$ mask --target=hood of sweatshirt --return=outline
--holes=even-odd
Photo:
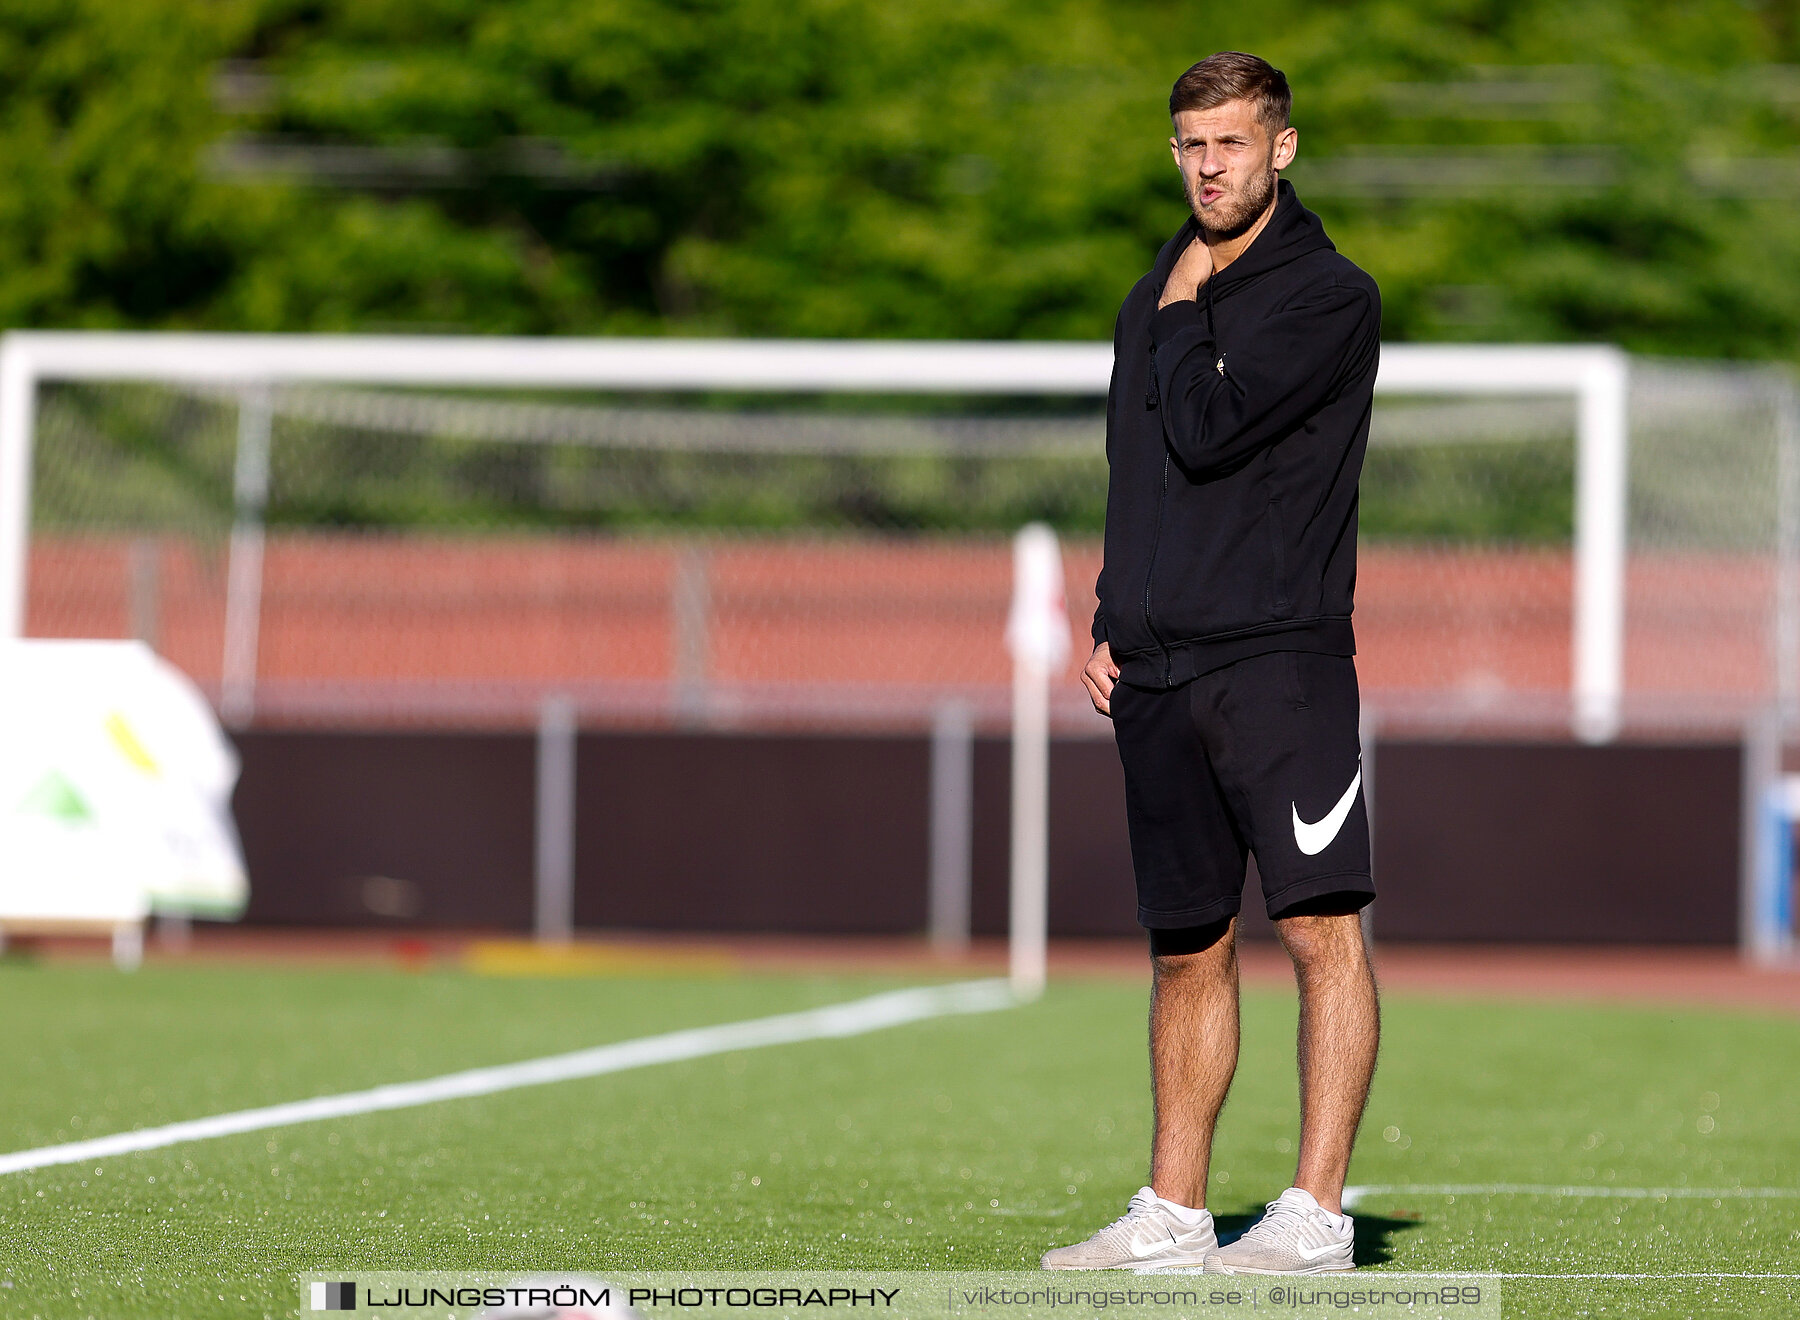
[[[1307,254],[1319,251],[1337,251],[1318,216],[1303,206],[1291,184],[1281,179],[1277,186],[1276,209],[1266,225],[1242,254],[1208,282],[1213,297],[1219,297]],[[1153,267],[1155,288],[1161,289],[1175,263],[1199,232],[1198,222],[1190,215],[1180,230],[1161,250]]]

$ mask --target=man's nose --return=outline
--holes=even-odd
[[[1208,151],[1201,156],[1197,171],[1201,177],[1210,179],[1218,177],[1227,171],[1224,159]]]

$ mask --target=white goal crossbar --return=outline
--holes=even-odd
[[[35,398],[38,382],[88,380],[200,382],[253,387],[318,382],[420,387],[1102,396],[1109,386],[1113,351],[1105,343],[623,339],[54,332],[9,332],[0,341],[0,639],[23,634]],[[1609,741],[1618,731],[1623,681],[1628,357],[1609,346],[1465,346],[1385,345],[1376,391],[1413,396],[1572,396],[1578,404],[1571,693],[1575,733],[1586,741]]]

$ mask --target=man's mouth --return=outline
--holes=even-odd
[[[1212,185],[1203,185],[1199,191],[1199,199],[1202,205],[1210,205],[1224,195],[1226,190],[1220,187]]]

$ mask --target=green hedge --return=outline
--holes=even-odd
[[[1610,340],[1657,353],[1788,357],[1800,330],[1800,87],[1794,6],[1769,0],[1269,0],[1252,7],[1097,0],[13,0],[0,10],[0,324],[502,332],[1104,338],[1120,296],[1182,214],[1160,106],[1185,63],[1221,46],[1256,49],[1283,65],[1295,83],[1302,158],[1293,175],[1346,250],[1382,282],[1389,339]],[[225,169],[247,142],[387,149],[397,161],[450,160],[456,185],[312,181]],[[1500,161],[1500,183],[1438,195],[1358,196],[1355,177],[1398,153],[1428,195],[1455,170],[1445,150]]]

